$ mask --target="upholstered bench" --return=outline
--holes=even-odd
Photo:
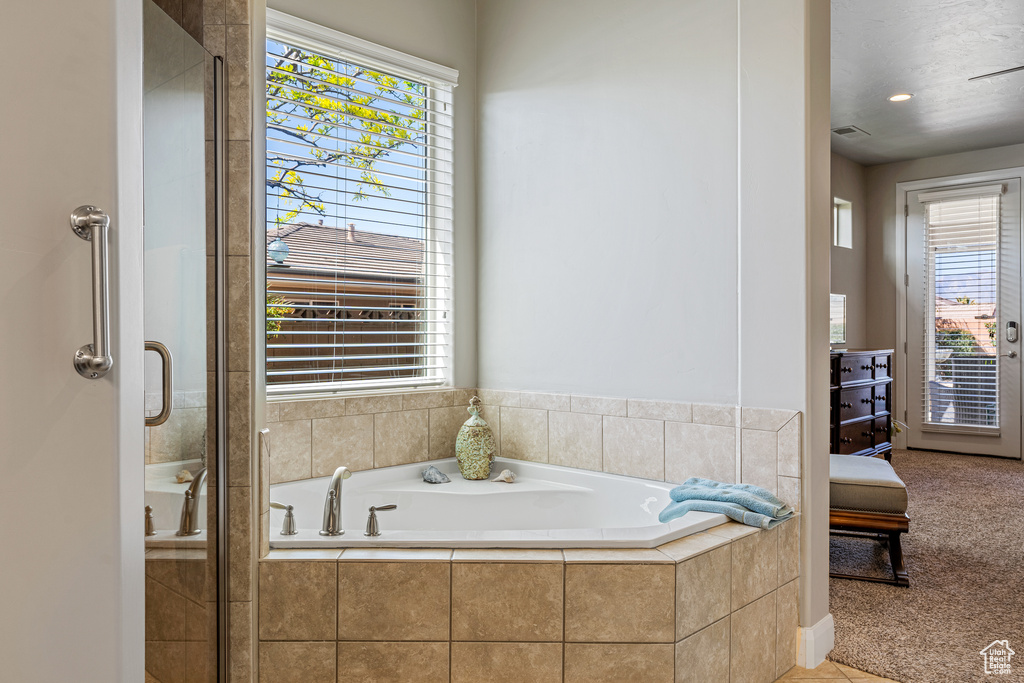
[[[830,533],[837,535],[875,534],[883,544],[887,542],[894,580],[855,575],[829,574],[835,578],[842,578],[889,583],[901,586],[909,586],[909,579],[903,560],[900,536],[909,530],[908,497],[905,485],[896,474],[889,462],[879,458],[832,454],[830,458]]]

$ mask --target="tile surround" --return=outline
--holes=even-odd
[[[730,523],[652,549],[631,551],[547,550],[346,549],[301,560],[295,551],[273,551],[260,563],[259,680],[360,681],[696,681],[727,680],[769,683],[795,664],[797,636],[797,581],[782,581],[776,568],[787,564],[788,540],[799,523],[796,519],[767,532]],[[765,564],[772,568],[757,575],[766,593],[750,601],[748,585],[734,581],[735,574],[756,574]]]

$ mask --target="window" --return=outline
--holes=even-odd
[[[457,72],[268,9],[266,68],[267,104],[267,280],[267,392],[274,395],[447,384],[450,380],[452,261],[452,94]]]
[[[838,198],[834,198],[833,219],[833,245],[846,248],[852,248],[852,203]]]

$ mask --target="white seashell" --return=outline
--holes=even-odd
[[[504,469],[497,477],[491,480],[493,482],[497,482],[501,481],[509,483],[513,483],[516,479],[516,475],[509,469]]]
[[[422,477],[425,482],[435,484],[446,483],[450,481],[448,476],[433,466],[430,466],[422,471]]]
[[[183,469],[177,472],[175,476],[177,483],[184,483],[193,481],[193,476],[191,472],[187,469]]]

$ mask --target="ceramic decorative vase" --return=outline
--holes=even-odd
[[[495,449],[495,442],[490,426],[479,416],[481,403],[480,399],[475,396],[471,399],[468,411],[472,416],[463,424],[458,434],[456,442],[456,455],[461,474],[466,480],[486,480],[489,476],[491,463],[494,457]]]

